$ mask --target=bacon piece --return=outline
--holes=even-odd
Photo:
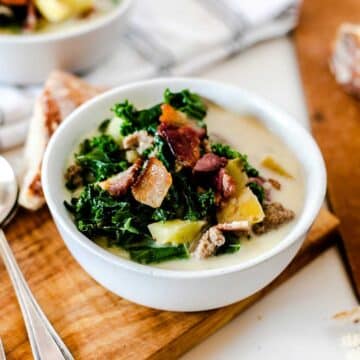
[[[135,164],[131,166],[126,170],[119,173],[103,181],[98,184],[102,189],[108,192],[111,196],[119,197],[125,195],[128,191],[131,186],[135,183],[137,175],[142,165],[142,160],[138,159]]]
[[[188,126],[192,128],[197,134],[201,140],[206,134],[206,129],[199,127],[195,121],[191,119],[184,113],[175,109],[175,108],[168,104],[161,105],[162,114],[160,117],[160,123],[176,127]]]
[[[172,184],[172,177],[165,167],[161,161],[156,158],[152,157],[148,161],[144,170],[138,178],[136,182],[132,187],[132,193],[135,199],[139,202],[154,208],[160,207],[163,201],[167,194],[169,189]]]
[[[227,159],[223,157],[220,157],[213,153],[207,153],[204,155],[197,161],[193,170],[195,172],[205,173],[218,171],[221,167],[225,167],[227,163]]]
[[[236,191],[236,183],[234,179],[227,173],[225,168],[221,168],[218,172],[215,177],[215,186],[218,193],[224,198],[228,198],[234,195]]]
[[[198,135],[196,131],[192,128],[188,126],[177,127],[168,125],[163,123],[159,126],[158,130],[160,134],[167,142],[171,150],[179,164],[185,167],[194,167],[197,161],[200,157],[200,140]]]

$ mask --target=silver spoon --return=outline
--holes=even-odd
[[[0,337],[0,360],[6,360],[5,352],[3,346],[1,339]]]
[[[40,308],[32,294],[16,262],[15,258],[7,241],[4,233],[1,228],[9,222],[16,212],[18,193],[18,187],[15,175],[9,163],[0,155],[0,254],[3,260],[15,290],[24,319],[33,354],[35,360],[69,360],[73,359],[72,355],[60,338]]]

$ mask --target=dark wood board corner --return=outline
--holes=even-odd
[[[360,24],[360,0],[304,0],[302,6],[300,14],[299,25],[294,35],[297,54],[313,133],[321,149],[325,159],[328,175],[328,192],[330,205],[340,220],[340,232],[349,266],[357,297],[360,301],[360,101],[347,94],[341,86],[337,84],[329,68],[331,49],[338,28],[343,22],[348,22]]]

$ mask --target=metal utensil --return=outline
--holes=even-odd
[[[45,360],[49,359],[56,360],[69,360],[73,359],[72,355],[60,338],[40,308],[32,294],[18,266],[4,233],[1,228],[11,220],[15,213],[17,206],[18,188],[15,175],[10,165],[4,158],[0,156],[0,252],[13,285],[17,296],[24,319],[34,358],[37,360]]]
[[[3,346],[1,339],[0,337],[0,360],[6,360],[5,352]]]

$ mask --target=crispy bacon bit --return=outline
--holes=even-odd
[[[102,189],[108,192],[111,196],[119,197],[125,195],[131,186],[135,183],[137,175],[140,169],[142,164],[142,160],[138,159],[135,164],[131,166],[126,170],[119,173],[103,181],[98,184]]]
[[[161,105],[162,114],[160,117],[160,123],[172,126],[177,127],[187,126],[191,128],[196,132],[198,137],[201,139],[206,135],[206,130],[198,125],[195,121],[191,119],[185,114],[180,111],[176,110],[175,108],[168,104]]]
[[[226,166],[227,162],[227,159],[223,157],[218,156],[213,153],[207,153],[204,155],[197,161],[193,170],[195,172],[205,173],[209,172],[213,172],[217,171],[222,167]]]
[[[271,185],[271,186],[277,190],[281,190],[281,183],[278,181],[274,179],[270,178],[269,177],[268,181]]]
[[[227,173],[225,168],[221,168],[217,174],[215,178],[215,186],[217,190],[218,193],[224,198],[228,198],[234,195],[236,190],[236,184],[234,179]]]
[[[152,157],[148,161],[144,170],[135,183],[132,187],[132,193],[135,199],[139,202],[154,208],[160,207],[164,199],[167,194],[169,189],[172,184],[172,177],[165,167],[161,161],[157,159]]]
[[[154,137],[148,134],[149,133],[145,130],[139,130],[141,131],[136,131],[133,133],[127,136],[123,139],[123,145],[124,149],[136,149],[139,154],[142,154],[144,151],[152,146],[154,141]]]
[[[265,216],[264,220],[260,223],[255,224],[252,229],[254,233],[259,235],[267,232],[273,229],[277,228],[281,225],[290,221],[295,218],[295,213],[291,210],[285,208],[282,204],[277,202],[266,204],[263,205]]]
[[[188,126],[177,127],[169,125],[163,123],[159,126],[158,130],[160,134],[167,142],[178,163],[185,167],[194,167],[197,161],[200,157],[200,140],[198,135],[196,131],[192,128]]]

